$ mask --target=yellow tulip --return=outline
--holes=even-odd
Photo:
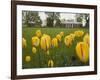
[[[74,33],[76,37],[82,37],[84,33],[83,31],[79,30],[77,31],[74,32]]]
[[[48,36],[50,35],[44,34],[42,35],[44,36]]]
[[[64,39],[64,42],[67,47],[68,47],[72,45],[72,38],[70,36],[66,36]]]
[[[48,50],[51,46],[51,39],[49,35],[43,35],[41,38],[40,44],[41,48],[45,51],[49,51]]]
[[[31,61],[31,57],[30,56],[26,56],[25,59],[26,62],[30,62]]]
[[[22,48],[26,48],[27,46],[26,39],[24,38],[22,38]]]
[[[83,42],[79,42],[78,44],[77,42],[76,49],[76,53],[80,60],[81,61],[85,63],[88,61],[89,57],[89,48],[87,44],[88,43]]]
[[[83,41],[87,43],[89,47],[90,43],[90,38],[89,34],[86,34],[83,39]]]
[[[53,38],[52,41],[52,46],[54,47],[58,47],[58,42],[57,38]]]
[[[51,37],[49,35],[45,34],[42,35],[46,37],[47,37],[49,41],[51,41]]]
[[[59,33],[56,37],[59,42],[61,42],[61,35]]]
[[[37,30],[36,32],[36,36],[40,38],[42,35],[41,30]]]
[[[75,37],[75,34],[71,33],[70,36],[72,39],[73,41]]]
[[[40,42],[40,40],[37,36],[33,36],[35,37],[32,37],[32,44],[33,46],[38,47]]]
[[[49,45],[50,48],[51,46],[51,37],[49,35],[45,34],[44,36],[47,37]]]
[[[54,65],[54,64],[53,60],[49,60],[48,63],[48,67],[53,67]]]
[[[60,35],[61,37],[64,36],[64,32],[60,32]]]
[[[33,47],[32,50],[33,53],[36,53],[37,51],[35,47]]]

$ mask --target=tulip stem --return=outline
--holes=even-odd
[[[40,53],[39,53],[39,64],[41,69],[41,59],[40,58],[41,58]],[[40,50],[40,49],[39,49]],[[39,52],[40,52],[40,51]]]

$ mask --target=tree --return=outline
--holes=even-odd
[[[76,14],[76,18],[77,22],[82,22],[82,20],[83,14]]]
[[[87,27],[89,27],[89,22],[90,18],[89,14],[85,14],[86,26]]]
[[[61,24],[61,20],[60,19],[56,19],[56,23],[55,26],[59,26],[60,28]]]
[[[22,14],[22,20],[24,25],[31,26],[37,26],[35,25],[41,26],[42,22],[38,13],[39,12],[27,11],[23,11]]]
[[[86,23],[85,27],[89,27],[89,14],[76,14],[76,18],[77,22],[82,22],[83,18],[86,22]]]
[[[52,27],[56,26],[56,23],[57,25],[60,21],[59,17],[60,19],[60,13],[58,12],[45,12],[47,16],[47,25],[48,27]]]

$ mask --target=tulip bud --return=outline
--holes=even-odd
[[[52,46],[54,47],[58,47],[58,40],[55,38],[53,38],[52,41]]]
[[[22,48],[26,48],[27,45],[26,40],[25,38],[22,38]]]
[[[76,49],[76,53],[80,60],[85,63],[88,62],[89,56],[89,48],[87,44],[88,43],[83,42],[79,42],[78,44],[77,42]]]
[[[41,43],[40,41],[41,48],[45,51],[47,51],[51,46],[51,39],[49,35],[45,35],[41,37]]]
[[[30,56],[26,56],[25,59],[26,62],[30,62],[31,58]]]
[[[37,30],[36,33],[36,35],[39,39],[42,35],[41,30]]]
[[[72,45],[72,38],[70,36],[66,36],[64,39],[64,42],[67,47],[68,47]]]
[[[60,32],[60,35],[61,37],[64,36],[64,32]]]
[[[49,50],[48,49],[46,53],[47,53],[48,56],[49,54]]]
[[[40,39],[38,37],[34,36],[33,38],[32,36],[32,44],[33,46],[38,47],[40,42]]]
[[[32,50],[33,53],[37,53],[35,52],[37,51],[35,47],[33,47]]]
[[[75,31],[74,33],[76,37],[82,37],[84,33],[83,31],[77,30],[79,31]]]
[[[56,37],[59,42],[61,42],[61,37],[59,33]]]
[[[87,43],[88,44],[88,48],[90,44],[90,38],[89,34],[86,34],[83,39],[83,41]]]
[[[54,65],[54,64],[53,60],[49,60],[48,63],[48,67],[53,67]]]
[[[71,33],[70,36],[74,42],[75,34]]]

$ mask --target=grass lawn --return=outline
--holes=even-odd
[[[23,69],[30,68],[47,68],[48,66],[48,60],[51,59],[54,61],[54,67],[62,67],[77,66],[84,66],[89,65],[89,62],[85,64],[80,61],[76,54],[75,48],[77,43],[78,42],[83,41],[83,37],[79,38],[75,38],[75,40],[73,42],[72,46],[68,47],[70,48],[66,47],[66,45],[64,43],[64,39],[65,36],[70,34],[71,33],[72,33],[77,30],[82,30],[86,33],[85,34],[89,32],[90,31],[86,28],[69,28],[71,29],[65,28],[37,28],[23,27],[22,30],[22,35],[27,41],[27,46],[26,48],[22,50],[22,67]],[[63,42],[59,43],[59,47],[57,48],[52,48],[48,51],[50,51],[50,55],[45,54],[45,52],[39,47],[38,46],[37,51],[34,55],[34,53],[32,53],[32,37],[36,35],[35,34],[36,30],[41,30],[43,34],[44,33],[45,33],[51,36],[51,38],[53,38],[59,33],[62,31],[64,32],[64,37],[63,36],[62,41]],[[31,56],[31,60],[30,62],[26,62],[25,59],[26,56],[29,56],[27,55]]]

